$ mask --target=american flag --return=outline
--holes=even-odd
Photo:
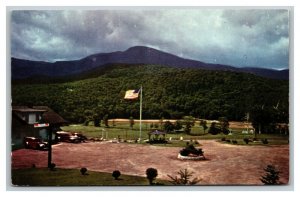
[[[137,99],[139,96],[140,89],[136,89],[134,90],[128,90],[126,91],[124,99],[129,99],[130,100]]]

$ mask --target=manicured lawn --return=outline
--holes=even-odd
[[[245,143],[243,139],[235,139],[225,138],[228,139],[231,141],[230,142],[224,141],[219,140],[219,142],[226,144],[233,144],[232,140],[234,140],[238,143],[234,145],[245,145],[250,146],[261,145],[265,146],[272,145],[280,145],[289,144],[289,141],[286,139],[269,139],[268,137],[268,143],[266,144],[264,144],[261,140],[250,142],[247,144]],[[260,139],[264,139],[266,138],[262,138]]]
[[[124,140],[133,140],[139,138],[139,125],[137,122],[133,127],[133,129],[130,128],[128,123],[116,123],[115,126],[106,127],[102,125],[101,127],[95,127],[91,125],[90,126],[76,125],[65,126],[61,128],[66,131],[79,132],[84,134],[89,138],[118,139],[119,137]],[[247,138],[251,139],[255,136],[252,134],[242,134],[242,129],[232,129],[232,135],[225,135],[221,133],[217,135],[212,135],[207,133],[208,128],[204,134],[203,128],[198,125],[192,127],[191,136],[184,133],[170,133],[165,136],[168,141],[172,137],[172,143],[166,145],[162,144],[162,146],[174,146],[181,147],[185,146],[185,142],[180,142],[179,140],[181,137],[185,140],[197,140],[214,139],[219,140],[224,137],[231,140],[237,140],[239,144],[245,144],[242,139]],[[261,139],[268,139],[269,144],[289,144],[289,136],[285,135],[273,134],[257,134],[258,142]],[[150,128],[150,124],[142,123],[142,131],[141,135],[143,140],[148,139],[148,133],[151,129]],[[262,144],[260,143],[249,143],[249,145]],[[146,142],[141,144],[147,144]]]
[[[28,169],[18,169],[12,170],[12,184],[16,186],[126,186],[130,185],[133,186],[144,185],[149,185],[148,179],[145,177],[133,176],[125,175],[121,175],[117,181],[113,178],[111,173],[107,173],[90,171],[87,172],[88,175],[81,175],[78,169],[55,169],[55,171],[51,171],[46,168],[30,168]],[[169,181],[163,180],[156,180],[156,183],[164,185],[170,185]]]

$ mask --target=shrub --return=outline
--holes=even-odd
[[[227,138],[223,137],[222,136],[221,141],[226,141],[226,139]]]
[[[264,177],[263,175],[260,179],[265,185],[276,185],[280,184],[279,179],[280,178],[279,173],[280,173],[274,166],[270,165],[269,165],[264,169],[266,173]]]
[[[82,124],[85,126],[88,126],[89,124],[89,120],[84,120],[86,121]]]
[[[94,126],[96,127],[100,127],[101,125],[101,120],[99,118],[95,118],[94,121]],[[86,127],[88,124],[87,122],[87,124]]]
[[[81,168],[80,171],[82,175],[86,175],[87,169],[88,168],[83,167],[85,168]]]
[[[149,180],[149,184],[152,185],[153,185],[153,181],[154,181],[158,174],[157,169],[153,168],[148,168],[146,171],[147,179]]]
[[[249,143],[249,139],[248,138],[244,138],[244,141],[247,145]]]
[[[118,170],[116,170],[112,172],[112,176],[116,179],[114,180],[118,180],[121,175],[121,172]]]
[[[233,145],[234,144],[238,144],[237,140],[232,140]]]
[[[222,131],[217,127],[217,123],[216,122],[212,122],[212,123],[210,127],[208,132],[213,135],[216,135],[220,133]]]
[[[54,171],[55,170],[56,164],[55,163],[51,163],[49,168],[50,168],[51,171]]]
[[[223,134],[228,135],[230,131],[227,129],[225,129],[221,132],[223,132]]]
[[[264,144],[268,144],[268,140],[266,139],[262,139],[262,143]]]
[[[231,140],[227,139],[229,140],[226,140],[226,142],[231,143]]]
[[[189,151],[185,148],[186,149],[182,149],[180,152],[180,155],[184,156],[188,156],[190,152],[191,151]]]

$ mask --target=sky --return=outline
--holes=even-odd
[[[230,9],[178,8],[176,9],[157,9],[101,10],[15,10],[11,12],[10,38],[11,42],[11,56],[24,59],[53,62],[55,61],[80,59],[92,54],[119,51],[124,51],[133,46],[147,46],[170,53],[184,58],[197,60],[209,63],[225,64],[240,67],[257,67],[279,69],[289,68],[289,32],[290,26],[289,11],[282,9]]]

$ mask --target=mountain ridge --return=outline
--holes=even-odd
[[[81,73],[109,64],[116,64],[120,63],[125,64],[144,64],[161,65],[179,68],[194,68],[208,70],[233,71],[238,72],[249,73],[264,77],[276,79],[289,79],[289,70],[287,69],[278,71],[273,69],[250,67],[241,68],[220,64],[211,64],[200,61],[182,58],[170,53],[143,46],[133,46],[124,51],[118,51],[107,53],[97,53],[78,60],[62,61],[51,62],[27,60],[11,57],[11,73],[12,79],[22,79],[40,75],[52,77],[63,77]]]

